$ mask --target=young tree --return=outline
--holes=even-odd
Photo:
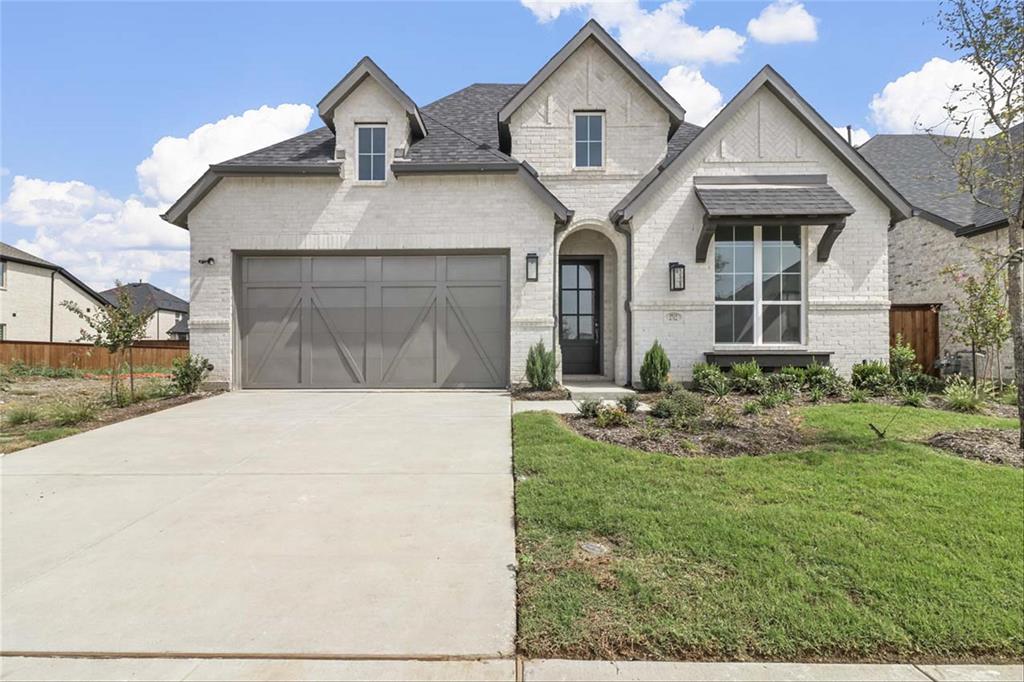
[[[960,142],[953,160],[961,185],[980,204],[1004,215],[1008,222],[1008,240],[1001,261],[1008,271],[1007,295],[1011,328],[1018,410],[1021,419],[1020,446],[1024,449],[1024,299],[1022,228],[1024,220],[1024,127],[1019,124],[1024,117],[1024,3],[1019,0],[945,0],[938,16],[939,25],[946,35],[945,44],[980,74],[976,82],[957,85],[946,108],[949,127]],[[977,131],[987,131],[990,136],[977,140],[972,140]]]
[[[1000,349],[1010,336],[1010,324],[1005,295],[1007,284],[1002,254],[988,255],[979,252],[977,255],[981,273],[976,275],[973,268],[958,266],[947,267],[943,272],[951,281],[957,291],[953,301],[956,310],[951,319],[951,336],[953,340],[969,345],[972,351],[973,383],[977,394],[977,351],[985,351],[985,365],[982,376],[989,377],[994,350]]]
[[[112,401],[116,401],[121,368],[125,362],[126,354],[129,373],[130,395],[134,401],[134,368],[132,349],[136,342],[145,337],[147,325],[155,312],[152,308],[136,313],[132,312],[132,300],[128,289],[118,281],[116,285],[118,289],[118,301],[116,305],[101,306],[94,314],[85,313],[77,303],[68,300],[62,301],[61,305],[81,318],[87,324],[88,329],[83,328],[80,333],[80,339],[106,349],[110,354],[112,362],[110,391]]]

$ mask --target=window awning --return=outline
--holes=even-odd
[[[806,176],[695,177],[695,192],[705,212],[704,223],[697,246],[697,262],[704,262],[716,227],[720,225],[773,224],[826,225],[826,231],[819,242],[817,257],[821,263],[828,260],[832,246],[845,226],[845,219],[856,210],[833,188],[826,183],[824,175]]]

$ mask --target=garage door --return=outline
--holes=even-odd
[[[242,258],[242,303],[241,320],[242,384],[251,388],[353,388],[376,387],[413,388],[504,387],[507,383],[508,331],[507,256],[487,254],[450,254],[442,255],[318,256],[251,256]]]

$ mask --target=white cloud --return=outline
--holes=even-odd
[[[922,132],[934,128],[937,133],[944,132],[948,116],[944,107],[951,102],[958,105],[960,114],[981,113],[981,101],[968,91],[970,85],[980,81],[980,76],[970,64],[960,60],[952,62],[935,56],[916,71],[912,71],[886,84],[882,91],[874,95],[870,104],[871,118],[881,132],[900,133]],[[980,125],[972,126],[975,133],[982,134],[990,132]],[[958,86],[963,88],[959,93],[953,89]]]
[[[722,93],[714,86],[706,81],[698,70],[681,65],[671,68],[665,76],[661,79],[660,84],[675,98],[681,103],[686,110],[686,120],[697,125],[706,125],[721,109],[723,105]]]
[[[748,21],[747,30],[751,37],[760,42],[771,44],[781,44],[795,42],[812,42],[817,40],[817,19],[808,12],[802,3],[791,0],[776,0],[762,10],[759,16]]]
[[[199,177],[207,166],[299,134],[307,127],[314,110],[305,105],[285,104],[275,107],[265,106],[200,127],[184,138],[164,137],[153,146],[152,154],[136,167],[141,195],[121,199],[81,181],[52,181],[15,175],[0,213],[3,223],[35,230],[33,238],[19,240],[15,246],[61,265],[97,289],[108,289],[115,281],[149,280],[180,295],[187,295],[187,277],[189,269],[189,233],[160,219],[160,213]]]
[[[153,146],[151,155],[136,167],[140,188],[145,196],[161,203],[173,203],[205,171],[208,165],[223,161],[297,135],[306,130],[314,110],[305,104],[283,104],[277,107],[264,106],[199,127],[185,138],[167,136],[161,139]]]
[[[866,129],[854,127],[851,132],[852,144],[855,148],[866,142],[870,139],[871,135]],[[845,126],[835,126],[834,128],[845,141],[847,138],[847,130]]]
[[[643,9],[637,0],[604,1],[600,0],[556,0],[552,2],[522,0],[524,6],[531,10],[541,23],[556,19],[563,11],[578,8],[588,8],[592,16],[605,27],[618,32],[618,38],[623,47],[636,58],[667,64],[686,62],[692,64],[736,62],[747,39],[735,31],[718,26],[704,30],[685,22],[685,13],[691,3],[681,0],[668,0],[652,11]]]

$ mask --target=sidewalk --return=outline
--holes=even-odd
[[[0,657],[0,680],[115,680],[132,679],[165,680],[449,680],[517,681],[649,681],[770,682],[787,680],[835,682],[927,682],[966,681],[1021,682],[1024,678],[1024,665],[812,664],[786,663],[652,662],[630,662],[492,659],[484,660],[360,660],[173,658],[46,658]]]

